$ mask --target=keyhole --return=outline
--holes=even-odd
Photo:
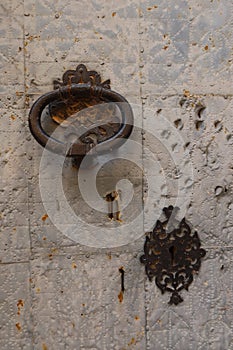
[[[176,248],[173,246],[172,245],[169,249],[169,251],[171,258],[171,263],[174,267],[175,263],[175,258]]]

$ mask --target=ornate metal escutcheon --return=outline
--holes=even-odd
[[[110,79],[102,82],[99,74],[95,71],[88,71],[84,64],[79,64],[75,70],[68,70],[63,75],[62,81],[54,80],[54,91],[42,95],[33,105],[29,114],[29,126],[32,134],[39,143],[53,152],[75,158],[77,167],[87,154],[91,156],[98,154],[108,153],[113,149],[121,146],[131,134],[133,127],[133,113],[131,107],[126,99],[118,93],[111,90],[110,85]],[[53,123],[54,127],[58,126],[63,128],[64,134],[69,139],[70,134],[74,134],[78,137],[71,143],[62,141],[50,136],[43,126],[42,119],[42,115],[47,108],[46,120]]]
[[[155,282],[162,293],[167,292],[172,293],[169,303],[177,305],[183,301],[180,292],[184,289],[188,290],[189,286],[193,280],[193,275],[198,273],[201,265],[201,258],[205,256],[206,251],[200,247],[201,245],[197,232],[192,230],[184,218],[179,222],[175,219],[175,215],[177,208],[173,208],[173,206],[163,208],[166,220],[162,222],[158,220],[152,232],[148,232],[144,247],[144,255],[141,256],[140,260],[145,266],[146,273],[150,281],[155,277]]]

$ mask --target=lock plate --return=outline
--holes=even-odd
[[[172,293],[169,303],[177,305],[184,300],[179,293],[184,289],[188,290],[189,287],[193,280],[193,276],[198,273],[201,265],[201,258],[205,256],[206,252],[201,246],[201,243],[197,232],[192,230],[184,218],[179,222],[175,220],[175,216],[177,209],[170,206],[163,209],[166,219],[166,220],[162,222],[158,220],[152,232],[149,232],[146,237],[144,248],[144,255],[141,256],[140,260],[145,266],[146,273],[150,281],[155,277],[155,282],[162,293],[168,292]]]

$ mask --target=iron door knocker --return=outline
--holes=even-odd
[[[110,85],[110,80],[102,82],[99,74],[95,71],[88,71],[84,64],[79,64],[75,70],[69,70],[64,73],[62,81],[54,80],[54,91],[46,93],[36,100],[31,108],[29,115],[29,126],[32,134],[39,144],[53,152],[74,158],[77,167],[88,152],[92,157],[94,153],[101,154],[106,153],[121,146],[132,133],[134,119],[131,107],[126,99],[118,93],[111,90]],[[47,113],[46,118],[50,120],[57,125],[67,126],[67,120],[75,121],[75,130],[82,130],[74,142],[67,146],[67,143],[51,137],[42,125],[42,113],[47,107]],[[116,117],[116,107],[118,110],[118,117]],[[86,122],[89,125],[85,126]],[[95,152],[92,151],[95,147]]]

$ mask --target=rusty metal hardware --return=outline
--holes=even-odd
[[[173,208],[173,206],[170,206],[163,209],[166,219],[166,220],[162,222],[158,220],[152,232],[149,232],[146,237],[144,248],[144,254],[140,258],[141,263],[145,264],[145,270],[150,282],[154,276],[155,278],[155,282],[162,293],[167,292],[172,293],[169,304],[175,304],[176,305],[183,301],[183,300],[179,293],[184,289],[188,290],[189,286],[193,280],[193,275],[198,273],[201,265],[201,258],[205,256],[206,252],[204,249],[200,248],[201,244],[197,232],[192,230],[183,217],[181,223],[174,219],[177,208]]]
[[[111,90],[110,85],[110,79],[102,82],[99,74],[95,71],[88,71],[84,64],[79,64],[75,70],[69,70],[64,73],[62,81],[54,80],[54,91],[42,95],[33,105],[29,114],[29,126],[32,134],[39,143],[44,147],[46,146],[50,151],[70,157],[74,157],[78,164],[87,153],[97,146],[95,152],[99,154],[106,153],[113,149],[121,146],[131,134],[133,126],[133,113],[131,107],[126,99],[118,93]],[[43,111],[47,108],[48,110],[47,116],[55,125],[59,124],[65,128],[71,124],[76,126],[71,130],[82,130],[81,134],[72,145],[53,138],[47,133],[42,126],[41,118]]]
[[[113,190],[113,191],[107,194],[106,193],[105,199],[108,203],[108,216],[110,220],[115,219],[120,222],[121,222],[121,218],[120,220],[121,214],[119,205],[120,189],[119,191]],[[116,210],[114,212],[114,202]]]

